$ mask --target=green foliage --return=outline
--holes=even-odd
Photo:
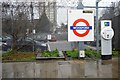
[[[51,55],[53,57],[59,57],[59,51],[57,49],[53,51]]]
[[[85,57],[88,58],[101,58],[101,54],[99,53],[98,55],[96,50],[86,49],[85,50]],[[43,57],[58,57],[59,56],[57,48],[56,50],[52,51],[51,52],[47,50],[43,51],[42,56]],[[79,52],[77,49],[72,49],[74,50],[69,51],[71,50],[67,51],[66,52],[67,57],[76,58],[78,58]],[[120,53],[117,51],[113,51],[112,54],[114,57],[119,56],[120,56]]]
[[[51,55],[49,51],[47,50],[43,51],[43,52],[41,56],[44,57],[50,57]]]
[[[13,50],[11,50],[7,51],[7,52],[2,54],[2,57],[8,57],[13,54]]]
[[[72,51],[66,51],[66,53],[68,57],[77,58],[78,57],[78,53],[79,53],[77,49],[73,49]]]
[[[85,50],[85,57],[90,58],[100,58],[102,56],[99,54],[97,54],[96,50],[86,49]],[[77,58],[79,54],[79,51],[76,49],[71,50],[73,51],[66,51],[67,57]]]
[[[96,50],[86,49],[85,50],[85,56],[89,58],[100,58],[101,56],[100,52],[99,55]]]
[[[12,51],[9,51],[5,53],[2,55],[2,60],[4,61],[8,60],[15,61],[23,61],[36,60],[35,54],[31,52],[18,52],[14,54],[13,53]]]
[[[44,57],[59,57],[59,53],[57,49],[53,51],[51,51],[51,52],[47,50],[43,51],[41,56]]]
[[[112,52],[112,56],[115,57],[120,57],[120,52],[118,51],[113,50]]]
[[[101,58],[101,54],[99,53],[98,55],[96,50],[86,49],[85,50],[85,57],[88,58]],[[58,57],[59,56],[57,48],[56,50],[52,51],[51,52],[47,50],[43,51],[42,56],[43,57]],[[71,50],[67,51],[66,52],[67,57],[76,58],[78,58],[79,52],[77,49],[72,49],[74,50],[69,51]],[[113,51],[112,54],[114,57],[119,56],[120,56],[120,52],[116,51]]]
[[[85,57],[88,58],[101,58],[101,54],[99,52],[98,54],[96,50],[86,49],[85,50]],[[71,51],[66,51],[67,57],[77,58],[79,53],[78,50],[75,49]],[[112,56],[115,57],[119,57],[120,56],[120,52],[118,51],[113,50],[112,52]]]

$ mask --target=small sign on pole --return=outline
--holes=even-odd
[[[78,56],[84,58],[85,56],[85,51],[84,50],[80,50],[79,53],[81,54]]]
[[[34,28],[33,30],[33,34],[37,33],[36,32]]]
[[[50,40],[51,40],[51,35],[49,35],[51,34],[47,35],[47,39]]]

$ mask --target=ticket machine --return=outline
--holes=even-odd
[[[101,23],[101,56],[102,60],[105,60],[112,59],[112,39],[114,35],[114,32],[111,26],[112,26],[111,20],[102,20]]]

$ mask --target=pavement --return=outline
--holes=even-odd
[[[2,78],[118,78],[118,59],[116,58],[112,58],[114,59],[105,61],[100,60],[96,61],[92,60],[70,60],[66,61],[62,60],[44,60],[33,62],[14,62],[6,63],[2,63]]]

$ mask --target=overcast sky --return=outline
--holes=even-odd
[[[67,23],[67,8],[58,8],[57,13],[58,13],[57,16],[57,20],[59,26],[61,23]],[[110,6],[112,2],[116,2],[120,1],[120,0],[102,0],[99,2],[99,6],[106,6],[106,7]],[[82,2],[84,6],[95,6],[95,4],[96,0],[83,0]],[[61,6],[62,4],[65,5],[63,6],[70,4],[72,7],[71,3],[72,5],[72,1],[75,3],[76,1],[77,3],[77,0],[71,0],[70,1],[70,3],[69,0],[68,0],[64,0],[66,1],[68,1],[67,3],[69,3],[67,4],[66,3],[66,2],[64,2],[65,1],[63,0],[62,0],[63,2],[62,1]],[[99,16],[103,14],[101,14],[102,9],[99,9]],[[60,1],[61,1],[61,0],[57,0]],[[74,5],[74,6],[75,6],[76,5]],[[75,1],[75,2],[74,2],[74,1]]]
[[[57,22],[59,26],[61,23],[67,23],[67,9],[69,8],[57,8]],[[78,3],[76,2],[81,1],[79,0],[56,0],[59,4],[59,5],[64,6],[77,6]],[[111,6],[109,5],[113,2],[117,2],[120,1],[120,0],[102,0],[99,2],[99,6]],[[96,0],[81,0],[82,1],[83,5],[86,6],[95,6],[95,4]],[[42,2],[47,1],[55,1],[55,0],[18,0],[20,2],[29,2],[34,1],[32,2],[39,1],[37,2],[42,1],[44,1]],[[12,1],[12,2],[17,0],[1,0],[0,1],[0,2],[5,1]],[[101,14],[102,9],[99,9],[99,16],[103,14]],[[37,14],[36,16],[38,16]]]

